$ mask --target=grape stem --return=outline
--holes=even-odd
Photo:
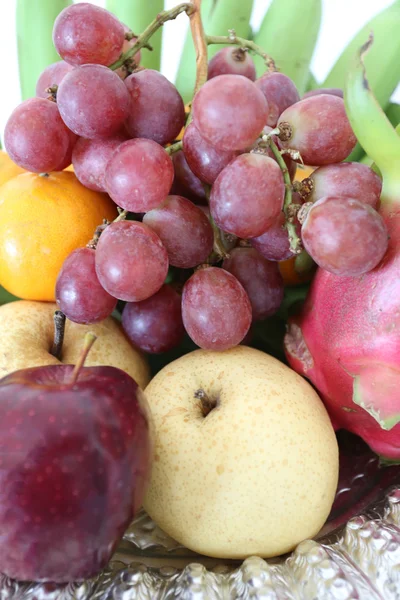
[[[103,232],[111,223],[115,223],[126,219],[129,211],[125,210],[121,210],[118,206],[119,213],[117,217],[111,222],[104,218],[102,225],[97,226],[92,239],[88,243],[85,247],[95,250],[100,237]]]
[[[156,17],[138,37],[134,45],[121,55],[119,59],[108,67],[112,70],[115,70],[123,66],[126,61],[134,56],[142,47],[149,47],[149,41],[153,34],[168,21],[176,19],[184,11],[189,17],[195,9],[192,2],[185,2],[171,9],[160,12]]]
[[[62,349],[64,337],[66,318],[65,314],[61,310],[56,310],[53,317],[54,321],[54,339],[50,353],[52,355],[59,360],[61,360]]]
[[[205,34],[201,17],[201,0],[193,0],[194,9],[190,15],[190,24],[192,37],[196,53],[196,78],[193,98],[207,80],[208,74],[208,58],[207,39]]]
[[[165,150],[167,153],[167,154],[171,155],[181,150],[183,146],[183,144],[181,140],[165,148]]]
[[[285,226],[288,232],[290,250],[296,255],[300,253],[302,249],[301,241],[297,234],[296,227],[294,221],[292,197],[292,185],[287,167],[281,154],[277,146],[271,138],[269,138],[269,145],[282,172],[285,185],[285,194],[284,198],[283,211],[285,215]]]
[[[206,41],[208,45],[217,44],[225,44],[232,45],[232,44],[240,46],[242,48],[246,48],[263,59],[267,67],[271,71],[276,71],[277,69],[275,62],[272,57],[265,53],[263,49],[252,41],[237,36],[235,30],[229,30],[229,36],[206,36]]]

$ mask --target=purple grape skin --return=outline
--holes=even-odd
[[[131,100],[131,108],[126,123],[126,128],[132,138],[145,138],[153,140],[162,145],[173,141],[179,134],[185,122],[185,111],[183,101],[175,86],[165,77],[160,73],[151,69],[144,69],[133,73],[124,81],[129,92]]]
[[[238,47],[225,47],[218,51],[210,60],[208,66],[208,80],[209,80],[219,75],[230,74],[242,75],[255,82],[256,77],[256,71],[254,62],[249,53]]]
[[[56,286],[56,301],[60,309],[70,321],[82,324],[91,324],[99,322],[110,316],[117,304],[117,300],[105,291],[98,279],[95,268],[95,250],[88,248],[78,248],[69,255],[64,262],[57,279]]]
[[[125,304],[122,315],[122,327],[133,345],[148,353],[155,354],[165,352],[179,345],[184,335],[181,306],[181,297],[170,285],[164,284],[159,291],[149,298],[140,302]]]
[[[276,72],[268,72],[254,82],[255,84],[265,96],[268,104],[268,114],[266,124],[272,128],[276,127],[279,117],[285,109],[299,101],[300,97],[296,87],[292,80],[287,76],[282,73]]]
[[[124,26],[113,14],[106,10],[88,3],[79,3],[66,7],[56,18],[53,29],[53,43],[59,55],[68,63],[76,66],[91,63],[109,65],[117,60],[121,54],[125,38]]]
[[[222,351],[238,345],[246,335],[251,325],[251,306],[250,301],[243,287],[235,277],[223,269],[216,267],[208,267],[196,271],[184,285],[182,297],[182,315],[185,329],[195,344],[204,349]]]
[[[163,147],[151,140],[138,138],[133,140],[129,140],[119,145],[108,162],[105,173],[106,188],[108,193],[114,201],[121,207],[132,212],[139,213],[146,212],[157,206],[167,197],[172,185],[174,174],[173,163]]]
[[[302,225],[301,234],[303,243],[307,252],[320,267],[335,275],[348,276],[359,276],[370,271],[378,265],[386,252],[388,245],[388,232],[382,217],[369,205],[347,197],[324,197],[312,205]]]
[[[184,152],[181,150],[172,154],[172,158],[174,169],[174,178],[172,187],[170,191],[171,194],[180,195],[189,199],[196,204],[207,204],[207,196],[203,184],[197,176],[191,170],[187,162]]]
[[[103,232],[97,245],[96,254],[96,273],[101,284],[106,291],[116,298],[131,302],[139,302],[155,294],[162,287],[168,272],[168,258],[167,253],[161,241],[154,231],[145,225],[135,221],[121,221],[110,224]]]
[[[261,235],[277,220],[282,209],[285,189],[281,170],[274,160],[262,154],[251,153],[241,155],[234,160],[221,172],[212,188],[210,199],[210,206],[211,214],[216,224],[224,231],[245,239]]]
[[[39,97],[47,99],[50,95],[50,93],[46,91],[48,88],[59,85],[66,74],[71,71],[74,67],[66,62],[62,60],[49,65],[50,66],[46,67],[39,77],[36,86],[36,97]]]
[[[220,172],[239,154],[235,151],[231,151],[217,150],[215,147],[202,137],[193,122],[185,129],[183,140],[183,149],[188,165],[195,175],[202,181],[212,186]]]
[[[288,233],[284,225],[285,223],[285,215],[282,213],[274,224],[262,234],[260,236],[249,239],[252,246],[254,248],[265,258],[270,261],[282,261],[291,258],[293,254],[290,249]]]
[[[16,164],[26,170],[38,173],[50,172],[58,169],[65,160],[71,145],[71,136],[59,113],[57,105],[51,101],[36,97],[24,101],[14,109],[7,122],[4,133],[4,142],[7,153]]]
[[[319,166],[340,162],[346,158],[354,148],[357,141],[347,117],[343,100],[337,96],[326,94],[321,94],[304,99],[289,107],[279,117],[278,127],[287,122],[292,128],[292,136],[286,141],[282,142],[283,147],[299,151],[305,164],[313,166]]]
[[[122,143],[128,140],[128,136],[122,133],[106,139],[92,140],[83,138],[79,138],[72,153],[72,161],[74,168],[75,175],[84,186],[95,191],[106,192],[105,173],[106,167],[114,152]]]
[[[320,89],[311,90],[307,92],[303,95],[303,99],[306,98],[322,94],[328,94],[338,96],[338,97],[343,98],[344,94],[343,95],[343,90],[339,88],[318,88]]]
[[[201,135],[218,149],[227,150],[242,150],[252,145],[257,139],[266,123],[268,111],[268,105],[264,96],[254,83],[240,75],[220,75],[208,81],[200,88],[193,101],[193,120]]]
[[[267,260],[253,248],[245,248],[236,247],[230,253],[229,258],[225,259],[223,263],[223,268],[235,276],[242,285],[249,297],[252,308],[252,317],[253,321],[260,320],[272,315],[278,310],[282,302],[284,294],[284,287],[283,280],[276,262],[271,262]]]
[[[371,206],[376,209],[379,205],[380,197],[382,189],[382,181],[378,175],[368,166],[361,163],[349,162],[321,166],[313,172],[308,179],[313,183],[313,190],[304,200],[314,202],[325,196],[344,196],[356,199]]]
[[[85,64],[70,71],[62,80],[57,92],[57,104],[62,118],[67,126],[75,133],[80,136],[91,139],[109,137],[119,132],[130,111],[130,99],[128,91],[123,81],[112,71],[105,66],[93,64]]]
[[[164,202],[154,209],[146,213],[142,221],[156,232],[167,251],[170,265],[181,268],[192,268],[206,261],[212,250],[214,237],[212,228],[208,218],[200,209],[187,199],[180,196],[169,195]]]

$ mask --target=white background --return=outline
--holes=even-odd
[[[322,81],[342,50],[358,30],[374,15],[393,2],[393,0],[323,0],[323,13],[321,30],[312,65],[312,70],[318,81]],[[18,76],[15,23],[15,0],[0,0],[0,45],[1,67],[0,133],[2,133],[7,117],[20,99]],[[178,64],[181,49],[185,36],[187,24],[187,20],[183,14],[176,21],[166,24],[164,28],[162,71],[167,77],[173,81]],[[271,0],[255,0],[252,18],[252,26],[257,29],[265,12],[269,5]],[[165,0],[166,9],[176,5],[180,0]],[[102,0],[91,0],[93,4],[103,5]],[[400,90],[398,89],[395,95],[396,100],[400,102]],[[34,45],[34,32],[32,32],[32,42]],[[150,2],[153,0],[143,0],[143,2]]]

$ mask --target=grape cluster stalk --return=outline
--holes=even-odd
[[[227,36],[206,36],[200,17],[200,0],[194,0],[160,13],[138,37],[108,11],[84,2],[64,8],[54,24],[53,41],[62,60],[45,69],[37,83],[36,97],[21,103],[10,116],[5,129],[5,146],[12,159],[23,168],[38,173],[64,169],[72,163],[76,177],[86,187],[109,195],[121,212],[114,222],[100,224],[86,248],[76,248],[66,259],[57,279],[56,298],[60,309],[72,322],[97,323],[122,306],[122,325],[132,344],[150,353],[166,352],[180,343],[186,332],[199,347],[223,351],[244,341],[253,322],[274,315],[283,300],[284,286],[278,264],[305,251],[319,266],[339,276],[358,276],[376,267],[385,254],[388,241],[386,226],[377,212],[381,187],[380,178],[366,165],[343,162],[357,144],[338,90],[300,98],[294,82],[282,73],[262,48],[230,31]],[[184,13],[189,17],[197,58],[196,86],[189,112],[175,86],[157,71],[140,67],[141,50],[149,49],[151,36],[166,22]],[[297,163],[306,163],[316,169],[303,184],[295,181]],[[257,79],[251,52],[260,55],[265,63],[265,73]],[[226,44],[207,65],[208,44]]]

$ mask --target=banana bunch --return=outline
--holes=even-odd
[[[62,10],[72,3],[72,0],[17,0],[16,9],[17,36],[19,69],[21,93],[23,100],[35,95],[36,81],[43,70],[50,64],[60,59],[54,47],[52,40],[52,32],[55,19]]]

